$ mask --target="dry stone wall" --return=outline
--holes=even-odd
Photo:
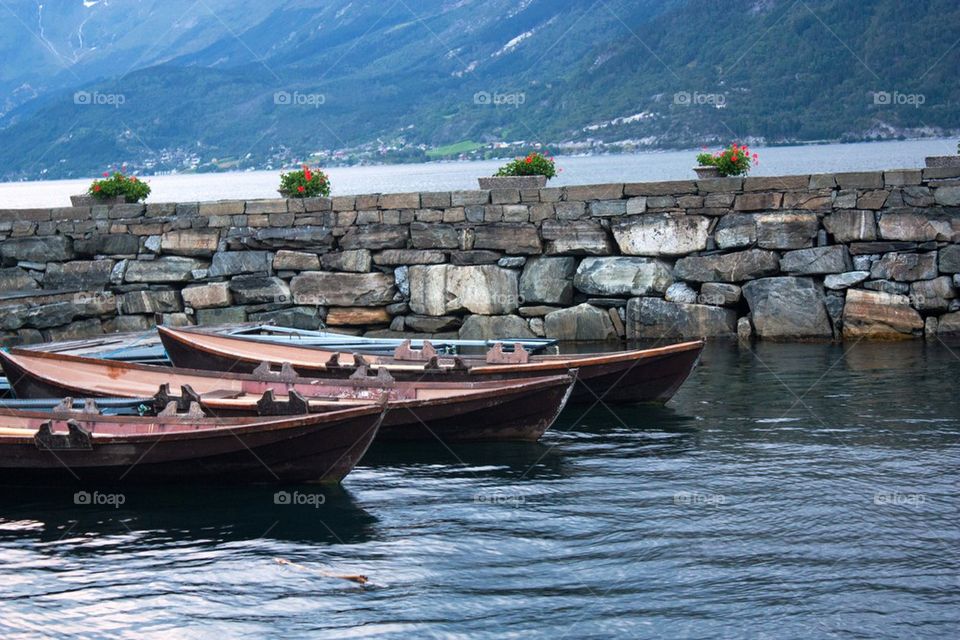
[[[303,328],[327,327],[379,334],[403,333],[454,334],[469,338],[546,336],[569,340],[643,339],[754,336],[764,339],[906,338],[960,333],[960,171],[956,167],[851,173],[589,185],[537,189],[358,195],[311,199],[132,204],[0,211],[0,343],[7,345],[93,336],[107,332],[148,329],[157,322],[173,324],[267,321]]]

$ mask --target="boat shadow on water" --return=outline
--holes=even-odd
[[[134,535],[137,544],[153,541],[163,544],[178,540],[218,543],[259,539],[320,544],[352,544],[368,542],[376,537],[377,519],[358,504],[347,489],[333,485],[280,485],[240,487],[185,487],[113,486],[30,490],[29,495],[14,496],[9,490],[0,498],[0,543],[28,538],[40,542]]]

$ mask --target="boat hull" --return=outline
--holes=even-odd
[[[463,359],[470,367],[469,372],[450,369],[426,370],[381,357],[371,364],[382,363],[397,380],[469,381],[486,380],[511,380],[560,374],[572,368],[578,369],[578,379],[569,401],[575,403],[593,403],[599,400],[612,404],[663,403],[669,400],[695,368],[704,347],[702,340],[653,349],[617,353],[561,356],[531,356],[529,365],[491,365],[479,359]],[[314,348],[284,346],[275,359],[271,359],[271,346],[239,338],[219,336],[229,341],[230,352],[221,351],[204,341],[211,337],[200,333],[162,329],[160,335],[169,357],[175,365],[197,369],[249,373],[265,361],[278,365],[288,360],[300,376],[323,378],[347,378],[354,372],[353,366],[329,367],[325,363],[332,353]],[[295,355],[296,359],[286,360],[289,355]]]
[[[46,354],[15,349],[0,355],[0,362],[20,398],[59,398],[68,396],[117,397],[148,397],[164,384],[174,391],[187,384],[199,395],[205,409],[219,416],[250,416],[259,414],[258,400],[269,390],[277,398],[288,398],[294,391],[306,400],[311,411],[318,412],[342,409],[343,403],[376,403],[385,395],[390,400],[379,438],[386,440],[439,439],[447,441],[490,440],[536,441],[550,427],[568,400],[573,387],[575,372],[519,380],[425,381],[390,381],[372,377],[361,380],[334,380],[299,378],[280,379],[271,376],[224,373],[112,362],[57,354]]]
[[[374,438],[384,414],[381,406],[377,408],[349,410],[338,415],[314,416],[256,421],[251,426],[235,421],[222,421],[226,426],[188,433],[124,433],[152,419],[92,416],[69,416],[94,434],[88,447],[47,447],[38,445],[33,437],[0,436],[0,484],[44,486],[204,482],[211,484],[292,483],[338,483],[358,464]],[[31,413],[37,425],[54,417],[67,418],[62,414]],[[0,425],[18,412],[0,411]],[[111,435],[99,437],[96,433],[108,429]]]

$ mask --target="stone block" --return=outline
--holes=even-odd
[[[738,211],[760,211],[774,209],[779,209],[783,200],[783,193],[777,192],[759,192],[755,193],[745,193],[737,195],[734,204],[734,209]]]
[[[411,223],[410,228],[410,235],[413,246],[418,249],[456,249],[459,245],[459,237],[456,229],[453,225],[445,224]]]
[[[920,185],[922,181],[922,170],[918,169],[903,169],[903,170],[884,171],[884,182],[885,186],[899,186]]]
[[[703,216],[688,216],[683,214],[661,213],[629,217],[618,220],[611,225],[613,234],[622,253],[628,255],[655,256],[677,256],[705,250],[711,219]]]
[[[834,245],[785,252],[780,261],[780,271],[794,275],[811,275],[834,274],[849,271],[853,268],[848,249],[841,245]]]
[[[823,225],[828,232],[833,235],[835,240],[842,243],[857,241],[872,241],[877,239],[877,228],[873,211],[853,210],[834,211],[823,219]]]
[[[209,277],[219,277],[230,276],[248,273],[270,273],[272,265],[273,255],[266,251],[222,251],[214,254],[209,271]],[[192,268],[199,268],[198,265]]]
[[[624,186],[621,182],[612,184],[582,185],[564,187],[564,200],[571,201],[616,200],[623,197],[624,193]]]
[[[224,307],[229,306],[232,302],[228,282],[217,282],[213,283],[186,287],[181,292],[184,304],[189,307],[196,309],[202,309]]]
[[[460,339],[485,340],[511,338],[518,338],[523,339],[537,337],[530,329],[526,320],[515,315],[500,315],[496,316],[482,315],[470,315],[465,320],[459,332]]]
[[[919,313],[911,307],[907,296],[856,289],[849,289],[846,294],[846,300],[843,313],[843,338],[848,339],[881,339],[892,340],[909,338],[923,330],[924,322]]]
[[[372,262],[371,251],[364,249],[353,249],[344,251],[325,254],[320,257],[321,266],[323,270],[362,273],[367,272],[371,270]]]
[[[320,269],[320,261],[317,254],[313,253],[285,250],[279,250],[274,257],[273,266],[274,270],[303,271]]]
[[[619,337],[609,315],[605,310],[599,309],[588,304],[581,304],[574,307],[563,309],[549,313],[544,318],[544,332],[546,337],[560,340],[573,341],[590,341],[615,340]]]
[[[712,305],[691,304],[671,302],[655,298],[630,298],[626,308],[626,331],[627,339],[663,339],[667,340],[709,337],[723,337],[730,338],[735,335],[737,316],[734,310]]]
[[[394,297],[397,291],[393,276],[379,272],[369,273],[308,272],[304,272],[290,280],[290,289],[294,304],[306,306],[318,305],[323,306],[343,306],[347,307],[360,306],[366,307],[383,306],[394,302]]]
[[[784,339],[833,338],[833,332],[826,306],[823,289],[810,278],[785,277],[761,278],[747,283],[743,287],[743,294],[750,307],[753,326],[758,336],[767,339]]]
[[[780,213],[765,213],[756,215],[757,239],[758,246],[765,249],[797,249],[811,247],[819,229],[819,221],[816,213],[804,212],[786,212]]]
[[[291,291],[285,281],[277,277],[258,275],[243,275],[232,278],[228,284],[235,304],[291,304]]]
[[[248,215],[265,214],[280,213],[288,213],[287,199],[265,199],[263,200],[247,200],[245,207],[245,213]]]
[[[141,290],[122,294],[120,307],[123,314],[128,315],[176,312],[182,310],[180,295],[177,291],[170,290]]]
[[[681,180],[679,181],[671,181],[636,183],[628,183],[624,185],[624,194],[629,197],[638,196],[651,196],[672,195],[693,194],[697,193],[697,185],[695,181],[691,180]]]
[[[193,279],[192,270],[206,267],[206,263],[190,258],[173,256],[175,257],[165,257],[150,261],[132,260],[127,263],[124,278],[125,282],[138,283],[164,283],[187,282]]]
[[[537,303],[569,305],[573,299],[573,277],[577,268],[576,259],[571,257],[539,257],[528,260],[525,265],[519,283],[519,291],[520,297],[524,304]]]
[[[446,261],[446,255],[443,251],[429,250],[405,249],[387,249],[373,255],[373,262],[377,265],[387,265],[391,266],[400,265],[410,265],[441,264]]]
[[[583,260],[577,269],[573,284],[577,290],[590,295],[609,296],[629,295],[638,296],[664,293],[673,282],[670,265],[654,258],[636,257],[588,257]]]
[[[870,171],[866,172],[848,172],[838,173],[835,175],[837,183],[841,189],[878,189],[884,187],[883,173],[880,171]]]
[[[934,279],[938,274],[936,262],[937,256],[936,252],[928,253],[894,253],[886,253],[881,259],[873,263],[870,272],[871,279],[885,279],[903,282]]]
[[[512,313],[519,305],[518,275],[516,271],[491,265],[466,266],[435,265],[431,266],[413,266],[409,268],[410,307],[413,312],[420,315],[441,316],[464,311],[486,315],[499,315]]]
[[[391,318],[384,307],[333,307],[328,310],[327,316],[325,321],[327,325],[334,326],[353,326],[376,325],[385,325],[390,323]]]
[[[475,229],[474,248],[481,249],[501,250],[509,254],[538,254],[542,252],[542,247],[539,235],[535,226],[531,224],[513,223],[499,223],[479,226]]]
[[[734,283],[779,274],[779,258],[776,252],[757,249],[750,249],[738,252],[705,256],[691,256],[678,260],[674,268],[674,275],[679,279],[694,282],[727,282]]]
[[[210,257],[217,251],[219,240],[219,232],[215,230],[177,230],[166,233],[161,237],[161,253],[191,257]]]
[[[378,207],[381,209],[417,209],[421,208],[421,202],[420,193],[416,192],[415,193],[381,194],[379,197]]]

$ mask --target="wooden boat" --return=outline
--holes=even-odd
[[[345,379],[300,379],[290,368],[277,372],[261,370],[253,374],[235,374],[135,364],[16,349],[0,353],[0,363],[19,398],[79,396],[106,397],[151,397],[162,384],[178,393],[184,388],[207,410],[218,415],[249,415],[304,411],[320,412],[377,402],[385,395],[390,404],[378,437],[388,439],[440,438],[444,440],[537,440],[557,418],[572,391],[575,375],[567,374],[508,381],[489,380],[464,382],[394,381],[385,370],[377,375]]]
[[[356,466],[374,438],[386,410],[382,405],[370,404],[327,413],[267,418],[199,418],[194,414],[150,417],[106,416],[90,411],[25,411],[0,409],[0,483],[31,486],[88,483],[134,483],[204,481],[215,483],[338,482]]]
[[[704,345],[702,340],[680,343],[657,348],[596,354],[530,355],[520,348],[504,353],[498,344],[485,357],[445,357],[432,352],[428,343],[422,351],[414,351],[404,344],[390,357],[367,354],[350,354],[311,347],[259,342],[235,336],[218,335],[203,331],[156,327],[169,357],[175,365],[208,370],[250,372],[264,362],[280,365],[287,362],[298,374],[308,377],[348,378],[358,365],[385,370],[399,380],[446,380],[453,381],[504,380],[558,374],[570,369],[578,369],[577,383],[569,401],[617,403],[666,402],[686,379],[698,361]]]

